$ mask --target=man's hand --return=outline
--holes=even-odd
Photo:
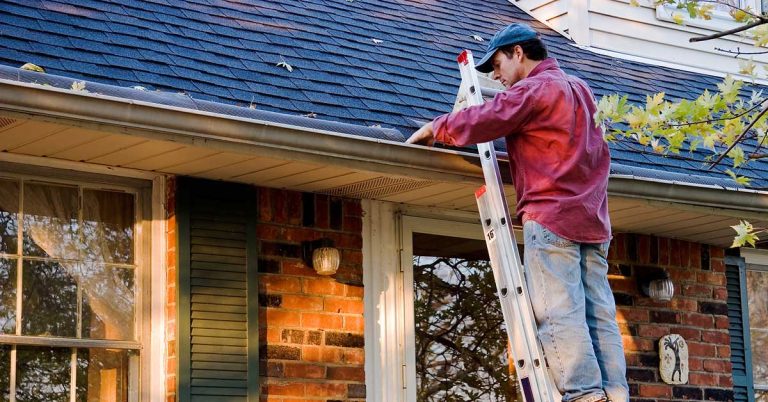
[[[433,127],[432,122],[427,123],[418,130],[411,135],[406,141],[406,143],[411,144],[416,144],[429,146],[433,146],[435,142]]]

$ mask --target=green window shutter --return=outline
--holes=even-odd
[[[729,330],[731,342],[731,358],[734,389],[734,402],[754,402],[753,376],[751,362],[751,350],[749,326],[749,316],[746,289],[746,267],[743,258],[728,256],[726,260],[726,273],[728,297],[727,301],[729,322]]]
[[[256,199],[254,188],[247,186],[181,178],[178,183],[177,204],[179,270],[179,320],[177,328],[179,335],[179,402],[249,402],[258,400],[258,307],[255,224]]]

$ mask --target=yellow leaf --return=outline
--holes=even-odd
[[[83,81],[77,81],[72,83],[71,88],[74,91],[87,91],[85,90],[86,86],[86,83]]]
[[[20,67],[21,69],[25,70],[38,72],[43,73],[45,73],[45,70],[43,68],[32,63],[26,63]]]
[[[634,7],[639,7],[640,5],[638,1],[636,0],[630,0],[630,5]]]
[[[749,243],[753,247],[755,247],[755,244],[758,239],[757,232],[752,225],[748,221],[741,220],[738,225],[731,226],[736,232],[737,234],[735,238],[731,247],[741,247]]]
[[[739,73],[742,74],[747,75],[751,77],[755,77],[755,70],[756,66],[755,62],[751,59],[749,60],[739,60]]]
[[[682,25],[684,21],[684,18],[682,14],[680,13],[673,13],[672,18],[674,22],[680,25]]]

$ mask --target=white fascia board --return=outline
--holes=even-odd
[[[747,76],[734,73],[725,73],[718,71],[700,68],[657,60],[655,59],[630,55],[619,52],[589,46],[585,46],[573,43],[571,45],[581,49],[589,51],[593,53],[614,57],[618,59],[648,64],[654,66],[669,68],[717,77],[726,77],[728,74],[737,79],[747,82],[752,82],[754,78]],[[757,79],[753,82],[759,85],[768,86],[768,79]]]

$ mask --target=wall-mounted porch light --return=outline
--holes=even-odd
[[[319,275],[334,275],[338,269],[340,262],[340,251],[334,247],[333,240],[326,238],[302,243],[304,259],[305,263],[312,266]]]
[[[642,267],[637,274],[637,280],[641,291],[644,295],[649,297],[653,300],[663,302],[670,301],[674,295],[674,285],[667,272],[660,268],[654,268]]]

